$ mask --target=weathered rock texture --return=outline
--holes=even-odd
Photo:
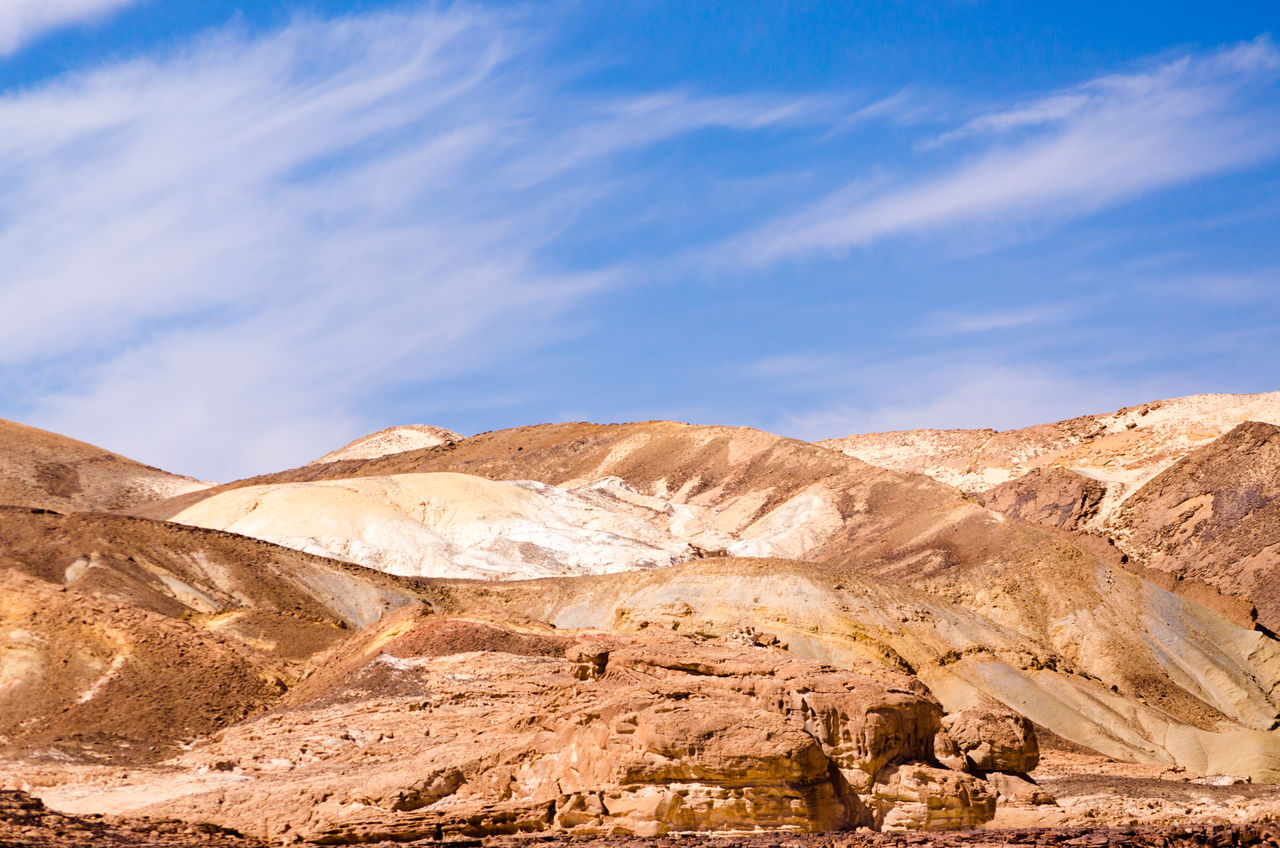
[[[1273,631],[1280,630],[1280,426],[1250,421],[1177,462],[1150,481],[1120,507],[1110,527],[1119,546],[1134,562],[1171,575],[1175,581],[1205,582],[1227,595],[1247,599],[1256,607],[1258,621]]]
[[[170,764],[186,773],[206,775],[183,786],[156,776],[151,783],[117,788],[117,797],[135,799],[113,811],[210,821],[264,837],[296,836],[326,842],[545,831],[653,835],[675,830],[740,830],[760,827],[812,831],[852,827],[945,829],[981,824],[995,812],[995,792],[981,777],[932,764],[933,744],[944,713],[916,679],[869,662],[844,670],[798,659],[785,651],[650,630],[636,634],[563,634],[535,623],[514,627],[473,619],[445,619],[408,609],[339,647],[271,714],[233,727]],[[73,792],[45,794],[59,808],[75,811]]]
[[[979,772],[1000,772],[1023,774],[1033,771],[1039,763],[1039,750],[1034,729],[1030,721],[1022,716],[1005,712],[977,709],[969,709],[949,715],[943,720],[942,730],[955,744],[970,769]]]
[[[100,816],[77,817],[65,815],[49,809],[38,799],[24,792],[0,790],[0,844],[10,848],[50,848],[54,846],[109,848],[115,846],[134,848],[247,848],[261,848],[262,843],[211,825],[190,823],[174,820],[108,818]]]
[[[700,838],[699,842],[727,848],[901,848],[924,845],[954,848],[1005,845],[1129,848],[1199,848],[1209,845],[1225,848],[1260,848],[1280,845],[1280,825],[1264,822],[1236,825],[1185,822],[1172,826],[1098,826],[1088,827],[977,829],[947,833],[857,832],[807,834],[790,831],[765,831]],[[0,792],[0,842],[11,848],[82,848],[87,845],[138,848],[198,848],[260,848],[267,843],[244,838],[210,825],[137,818],[63,815],[45,808],[39,800],[21,792]],[[687,834],[647,837],[619,835],[587,837],[571,832],[540,834],[538,845],[556,848],[687,848],[691,840]],[[529,841],[525,835],[470,840],[454,838],[448,843],[459,848],[523,848]],[[439,846],[443,843],[432,837],[381,845]]]
[[[916,674],[951,712],[999,703],[1074,742],[1121,759],[1184,767],[1202,773],[1241,773],[1268,780],[1280,779],[1280,737],[1269,731],[1276,712],[1274,680],[1280,673],[1280,652],[1267,635],[1237,627],[1221,616],[1147,584],[1126,572],[1094,564],[1085,581],[1046,567],[997,578],[989,572],[986,585],[956,586],[949,593],[972,592],[973,601],[961,607],[938,591],[925,591],[822,566],[783,561],[714,558],[654,571],[527,583],[457,584],[449,588],[449,603],[462,610],[498,603],[510,612],[552,622],[558,627],[641,630],[656,627],[721,637],[747,625],[771,632],[799,656],[840,665],[867,659]],[[1038,610],[1015,607],[1023,582],[1048,588]],[[1160,653],[1181,658],[1204,656],[1185,668],[1160,666],[1146,658]],[[1126,691],[1113,691],[1107,679],[1125,681]],[[989,618],[972,611],[985,606]],[[1149,640],[1143,648],[1134,636]]]

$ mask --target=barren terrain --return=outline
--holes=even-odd
[[[638,844],[698,831],[724,845],[913,844],[919,830],[940,844],[1272,844],[1280,799],[1280,643],[1275,639],[1280,395],[1187,397],[1010,433],[943,431],[855,436],[817,446],[747,429],[666,423],[540,425],[465,437],[433,427],[390,428],[299,468],[216,486],[180,478],[42,431],[10,424],[0,457],[0,691],[0,787],[14,792],[0,809],[0,841],[30,845],[190,838],[192,844],[553,838],[567,844]]]

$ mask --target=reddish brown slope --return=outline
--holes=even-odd
[[[1280,630],[1280,426],[1249,421],[1167,469],[1127,500],[1117,513],[1114,524],[1120,546],[1139,564],[1171,574],[1175,580],[1195,580],[1210,584],[1226,594],[1247,599],[1256,606],[1260,623],[1272,630]]]
[[[75,510],[126,509],[204,487],[209,484],[154,468],[83,442],[0,418],[0,504],[40,507],[65,511]]]
[[[11,569],[0,570],[0,625],[6,629],[0,673],[0,752],[50,758],[145,762],[173,755],[179,742],[207,733],[262,709],[281,691],[274,683],[283,669],[271,657],[238,641],[192,627],[180,620],[98,596],[72,591]]]
[[[1096,517],[1106,492],[1106,486],[1101,482],[1063,468],[1051,467],[1039,467],[1016,479],[992,488],[976,497],[986,506],[1006,514],[1041,526],[1072,530],[1082,529],[1085,524]]]
[[[240,719],[272,702],[301,670],[298,662],[348,634],[350,626],[375,622],[386,609],[418,599],[410,584],[392,577],[237,536],[141,519],[98,514],[63,515],[24,508],[0,507],[0,750],[10,753],[57,751],[58,755],[130,761],[154,759],[173,752],[176,743]]]

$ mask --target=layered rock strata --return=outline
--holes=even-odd
[[[976,774],[942,767],[934,758],[935,741],[944,720],[942,709],[916,679],[866,662],[849,671],[798,659],[786,651],[654,630],[630,635],[592,633],[568,635],[532,622],[517,627],[472,619],[448,619],[405,609],[341,647],[286,699],[284,709],[236,726],[167,765],[205,777],[177,789],[157,774],[118,793],[152,802],[112,811],[209,821],[264,838],[340,843],[538,832],[653,835],[676,831],[776,829],[805,832],[857,827],[948,829],[982,824],[995,814],[996,789]],[[45,800],[74,808],[74,792],[53,790]],[[481,644],[499,650],[466,650]]]

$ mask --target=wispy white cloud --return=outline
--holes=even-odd
[[[1013,309],[1001,309],[978,312],[939,311],[928,315],[920,325],[907,331],[908,337],[939,337],[1008,330],[1026,326],[1059,323],[1080,312],[1079,307],[1071,304],[1045,304]]]
[[[908,232],[1074,216],[1166,185],[1247,165],[1277,152],[1276,49],[1266,40],[1060,91],[974,119],[923,158],[953,163],[931,177],[905,180],[875,166],[840,185],[824,170],[848,123],[916,121],[920,100],[911,88],[861,107],[849,96],[711,96],[685,89],[601,96],[593,86],[576,87],[540,50],[540,25],[519,14],[454,5],[333,20],[302,19],[269,34],[218,31],[170,51],[0,95],[0,411],[186,473],[223,478],[307,460],[384,421],[367,413],[388,398],[448,382],[455,393],[469,375],[498,373],[572,332],[593,300],[645,273],[688,277],[687,259],[726,231],[751,229],[724,249],[736,265],[852,247]],[[965,420],[964,409],[1044,420],[1068,397],[1094,398],[1084,381],[1064,395],[1054,374],[938,360],[896,363],[883,381],[843,357],[797,355],[758,362],[746,376],[824,395],[784,424],[809,434]],[[670,178],[667,141],[708,128],[782,137],[779,127],[804,127],[806,149],[820,146],[829,158],[795,159],[786,144],[758,145],[759,167],[719,173],[710,158],[679,161],[686,208],[666,208],[652,180]],[[566,265],[577,221],[589,230],[635,232],[648,217],[700,221],[741,206],[675,245],[635,244],[627,265]],[[956,310],[940,299],[916,335],[964,335],[1074,319],[1056,307],[1012,305],[983,313]],[[838,188],[806,212],[755,226],[814,185]],[[508,397],[541,390],[513,380],[493,388]],[[832,397],[868,398],[864,405],[832,406]],[[429,399],[397,408],[442,408]],[[606,207],[607,221],[593,221],[590,211]]]
[[[118,10],[140,0],[4,0],[0,5],[0,56],[7,56],[49,32],[77,23],[97,21]]]
[[[537,38],[525,21],[508,15],[455,7],[326,21],[304,19],[269,35],[220,32],[168,56],[138,59],[0,98],[0,252],[7,266],[0,282],[0,368],[43,390],[0,400],[13,415],[184,472],[223,478],[308,459],[368,426],[359,410],[369,399],[401,387],[488,367],[557,338],[562,316],[616,279],[613,269],[566,272],[542,258],[569,218],[616,176],[618,156],[703,127],[750,129],[805,119],[808,102],[768,98],[707,98],[676,92],[629,100],[574,100],[524,61]]]
[[[1080,87],[972,120],[950,137],[971,136],[982,143],[980,152],[932,177],[889,185],[873,192],[840,190],[808,209],[767,224],[721,248],[720,256],[756,264],[817,252],[840,252],[904,233],[970,226],[977,221],[1019,224],[1027,220],[1072,218],[1164,187],[1254,164],[1280,154],[1280,106],[1275,84],[1280,71],[1280,51],[1266,38],[1211,54],[1182,57],[1145,72],[1107,76]]]

